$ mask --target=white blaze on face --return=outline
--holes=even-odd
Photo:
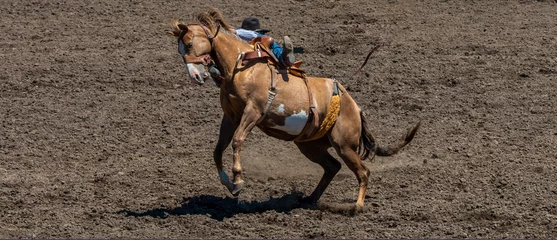
[[[201,75],[197,68],[196,68],[194,64],[188,63],[186,65],[186,70],[188,73],[192,78],[193,79],[195,79],[195,76],[199,76]]]
[[[294,112],[295,113],[291,115],[287,117],[286,117],[284,126],[274,126],[273,128],[284,131],[292,135],[299,135],[302,131],[308,120],[308,116],[304,110],[302,110],[298,113]],[[280,112],[284,112],[284,106],[285,105],[281,104],[278,111]]]
[[[186,63],[186,70],[189,75],[192,82],[197,83],[203,83],[203,79],[200,72],[196,66],[194,64],[190,63]],[[184,42],[180,39],[178,42],[178,50],[182,57],[184,57],[188,55],[186,50],[186,46]]]

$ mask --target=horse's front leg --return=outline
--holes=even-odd
[[[232,140],[232,138],[237,127],[237,125],[233,124],[231,120],[225,116],[223,116],[221,123],[218,141],[213,153],[214,160],[219,174],[220,182],[227,187],[228,191],[232,192],[233,186],[223,168],[223,164],[222,159],[223,153],[228,146]]]
[[[241,148],[246,138],[254,127],[255,127],[259,119],[262,115],[260,111],[257,110],[252,106],[248,104],[245,109],[238,126],[234,134],[232,143],[233,153],[233,180],[232,189],[229,188],[230,192],[235,196],[237,196],[243,186],[244,182],[241,175],[242,175],[241,159],[240,156]]]

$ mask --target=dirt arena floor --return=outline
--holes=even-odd
[[[400,0],[354,0],[228,1],[206,0],[53,1],[45,0],[19,1],[0,0],[0,238],[447,238],[557,238],[557,3],[547,0],[469,1],[445,0],[404,1]],[[421,120],[423,125],[413,142],[395,156],[364,163],[372,170],[364,212],[356,215],[300,205],[297,200],[313,191],[322,173],[321,168],[303,157],[293,143],[270,138],[257,129],[250,135],[242,153],[246,185],[239,197],[234,199],[220,183],[212,158],[222,114],[219,103],[219,90],[211,83],[201,86],[190,84],[173,37],[165,34],[172,16],[191,24],[195,14],[213,7],[219,8],[231,24],[239,26],[245,16],[259,16],[264,27],[272,29],[271,36],[290,35],[296,46],[305,48],[305,54],[298,54],[310,76],[335,77],[344,84],[369,118],[369,127],[380,144],[388,144],[399,138],[412,125]],[[321,199],[321,204],[355,204],[358,180],[344,165]],[[388,44],[378,50],[359,75],[354,72],[371,48],[381,41]],[[225,151],[225,166],[230,174],[231,149]]]

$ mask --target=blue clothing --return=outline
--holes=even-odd
[[[253,39],[260,36],[264,36],[266,35],[255,31],[239,28],[237,29],[236,30],[236,34],[242,39],[249,42]],[[283,50],[282,46],[278,45],[274,40],[270,47],[272,52],[279,61],[281,64],[286,65],[282,57]]]

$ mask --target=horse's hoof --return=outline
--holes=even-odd
[[[236,197],[237,196],[238,196],[242,188],[243,188],[244,182],[242,181],[243,182],[233,184],[231,192],[232,195]]]
[[[355,213],[360,213],[364,212],[364,207],[365,206],[356,204],[354,208],[354,213],[357,214]]]

